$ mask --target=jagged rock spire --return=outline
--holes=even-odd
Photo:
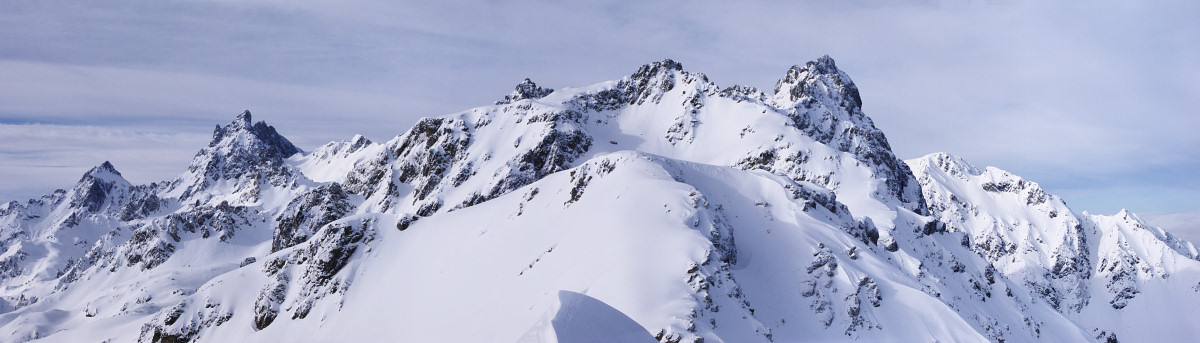
[[[245,128],[249,128],[252,122],[252,116],[249,110],[245,110],[239,114],[235,119],[235,123],[240,123]]]
[[[818,99],[827,98],[837,100],[840,106],[850,108],[861,108],[862,102],[858,89],[850,78],[838,69],[833,59],[826,55],[814,61],[809,61],[803,66],[795,65],[790,68],[782,79],[778,81],[774,90],[776,103],[785,106],[801,102],[806,99]]]
[[[84,174],[70,193],[71,206],[85,209],[90,212],[95,212],[103,208],[110,193],[117,189],[129,188],[131,185],[110,162],[104,161],[101,165],[94,167]]]
[[[209,147],[216,147],[223,144],[242,144],[246,142],[230,141],[226,142],[226,138],[235,136],[239,133],[243,132],[247,133],[283,157],[287,157],[302,151],[277,132],[274,127],[268,125],[262,121],[252,124],[252,114],[247,110],[239,114],[232,123],[223,127],[218,125],[214,131],[213,138],[210,142]]]
[[[252,124],[252,117],[250,111],[243,111],[228,125],[215,127],[212,141],[196,155],[188,171],[189,185],[184,197],[207,187],[208,180],[239,179],[246,177],[269,180],[273,182],[280,182],[294,173],[285,166],[284,159],[302,151],[281,135],[271,126],[262,121]]]
[[[659,100],[663,94],[672,90],[676,84],[675,73],[684,71],[681,63],[669,59],[662,60],[641,66],[636,72],[629,77],[629,100],[631,104],[640,104],[648,100],[655,102]]]
[[[106,175],[114,175],[122,178],[122,174],[108,161],[104,161],[101,165],[94,167],[84,174],[84,179],[90,176],[95,177],[102,177]]]
[[[633,75],[634,78],[647,77],[658,74],[671,71],[682,71],[683,67],[682,64],[671,59],[667,58],[660,61],[654,62],[641,66]]]
[[[538,99],[546,96],[553,92],[553,89],[543,88],[534,83],[531,79],[525,78],[521,83],[517,84],[513,92],[507,95],[501,100],[496,102],[495,105],[509,104],[524,99]]]
[[[804,64],[792,66],[777,83],[770,101],[773,106],[787,112],[800,130],[817,141],[839,150],[854,154],[857,159],[871,165],[875,172],[886,180],[886,192],[892,194],[905,208],[924,214],[925,208],[919,187],[909,167],[894,155],[885,136],[861,110],[862,102],[857,88],[847,74],[838,69],[833,59],[826,55]]]

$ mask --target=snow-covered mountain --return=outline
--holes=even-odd
[[[380,144],[359,136],[303,152],[264,122],[254,123],[248,111],[221,127],[178,179],[133,186],[108,162],[90,170],[73,188],[0,208],[0,340],[16,342],[422,341],[554,342],[593,341],[727,342],[876,340],[883,341],[1185,341],[1200,334],[1192,322],[1200,308],[1200,256],[1195,247],[1124,212],[1112,217],[1078,213],[1034,183],[994,168],[979,169],[953,156],[937,154],[902,162],[862,110],[856,85],[827,56],[789,69],[770,93],[743,86],[722,87],[668,59],[642,66],[625,78],[579,88],[548,90],[527,79],[495,104],[422,120],[401,135]]]

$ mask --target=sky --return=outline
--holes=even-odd
[[[526,76],[548,88],[577,87],[621,78],[646,63],[669,57],[723,87],[738,84],[769,90],[790,66],[828,55],[859,85],[866,112],[885,133],[897,156],[908,159],[939,151],[958,155],[979,166],[993,165],[1038,183],[1077,210],[1110,215],[1124,208],[1194,242],[1200,242],[1200,171],[1200,3],[1193,1],[850,1],[833,3],[820,1],[617,1],[564,3],[548,1],[335,1],[0,1],[0,199],[27,199],[72,185],[86,171],[108,159],[134,184],[165,180],[180,174],[211,137],[213,126],[229,122],[244,109],[272,125],[304,150],[359,134],[380,142],[402,133],[420,117],[447,114],[495,102]]]

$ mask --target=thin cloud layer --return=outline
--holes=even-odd
[[[0,144],[0,167],[0,180],[5,180],[3,192],[7,195],[25,196],[7,198],[3,201],[37,197],[56,188],[70,188],[89,169],[106,161],[113,163],[126,179],[139,184],[165,180],[183,171],[193,155],[185,152],[207,144],[208,135],[191,132],[172,133],[148,132],[119,128],[76,125],[17,124],[0,124],[0,135],[4,140],[4,144]]]
[[[1173,234],[1194,244],[1200,245],[1200,212],[1187,212],[1169,213],[1149,212],[1140,214],[1138,216],[1152,225],[1161,227],[1167,229]]]
[[[147,145],[117,142],[73,147],[75,153],[44,153],[34,147],[72,146],[57,135],[21,135],[14,133],[43,123],[65,131],[74,127],[163,135],[201,136],[246,108],[306,149],[361,133],[380,141],[399,134],[420,117],[454,112],[495,101],[525,76],[551,88],[578,86],[625,76],[641,64],[667,57],[681,61],[688,70],[703,72],[720,85],[744,84],[769,90],[788,67],[829,53],[859,83],[866,111],[886,133],[897,154],[908,159],[940,150],[960,155],[979,165],[994,165],[1036,181],[1081,210],[1110,214],[1125,206],[1137,212],[1200,212],[1200,136],[1200,117],[1194,114],[1200,104],[1200,29],[1200,5],[1191,2],[1051,4],[1021,1],[993,3],[968,1],[823,3],[725,2],[605,2],[596,4],[354,1],[350,2],[191,1],[128,3],[30,3],[7,6],[0,19],[0,108],[1,138],[8,167],[0,191],[2,198],[26,198],[68,185],[89,167],[112,156],[145,154]],[[147,181],[175,176],[204,141],[156,146],[162,164],[116,165],[124,171],[145,170]]]

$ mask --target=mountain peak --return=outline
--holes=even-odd
[[[262,121],[252,124],[251,112],[247,110],[240,113],[230,125],[222,126],[218,125],[214,131],[213,138],[210,142],[209,147],[217,147],[221,145],[232,144],[244,145],[246,144],[255,145],[248,141],[237,139],[229,140],[233,137],[243,137],[242,133],[248,134],[244,138],[252,138],[263,143],[266,147],[275,151],[283,157],[287,157],[302,151],[281,135],[271,126]]]
[[[252,116],[250,110],[245,110],[239,114],[235,119],[234,123],[238,124],[242,127],[247,129],[251,127],[252,120]]]
[[[649,64],[643,65],[642,68],[646,68],[667,70],[682,71],[683,69],[682,64],[669,58],[665,58],[659,61],[653,62]]]
[[[955,174],[978,175],[982,172],[976,167],[962,158],[943,152],[937,152],[910,161],[909,164],[913,165],[914,169],[921,169],[921,166],[940,169]]]
[[[117,176],[121,176],[121,174],[109,161],[105,161],[98,166],[94,167],[84,175],[94,175],[92,176],[107,174],[113,174]]]
[[[110,194],[117,188],[129,188],[131,185],[115,168],[110,162],[106,161],[98,166],[94,167],[84,174],[71,192],[71,205],[75,208],[84,208],[91,212],[96,212],[102,208]]]
[[[828,55],[824,55],[816,60],[806,62],[803,66],[799,65],[794,65],[789,68],[784,80],[792,80],[801,79],[802,74],[811,76],[828,75],[838,75],[841,71],[837,68],[835,60]]]
[[[683,71],[683,67],[682,64],[671,59],[667,58],[660,61],[654,62],[641,66],[632,76],[633,79],[650,79],[657,75],[668,73],[672,71]]]
[[[106,161],[101,164],[92,168],[83,175],[79,181],[79,183],[84,183],[90,180],[98,180],[109,183],[116,182],[123,184],[128,184],[128,182],[124,179],[122,175],[109,161]]]
[[[249,111],[242,111],[229,125],[215,127],[211,142],[197,154],[188,170],[191,179],[184,194],[184,199],[197,191],[206,188],[208,184],[207,180],[238,179],[249,174],[272,178],[276,176],[288,176],[291,172],[284,169],[284,159],[302,151],[281,135],[272,127],[261,121],[251,125],[251,115]]]
[[[350,141],[351,144],[354,149],[360,148],[360,147],[372,144],[371,140],[360,134],[356,134]]]
[[[861,108],[862,102],[858,89],[850,78],[837,67],[835,61],[827,54],[816,60],[807,62],[804,66],[794,65],[787,71],[784,77],[777,82],[775,89],[776,102],[785,104],[802,103],[806,99],[820,99],[827,98],[837,101],[840,106],[848,108]]]
[[[1132,221],[1141,223],[1143,221],[1135,214],[1131,212],[1126,208],[1122,208],[1121,210],[1117,212],[1114,216]]]
[[[666,93],[672,90],[676,85],[676,73],[684,73],[680,63],[670,59],[663,60],[643,65],[631,75],[622,81],[628,92],[630,104],[641,104],[648,100],[655,103]]]
[[[806,63],[805,68],[819,74],[836,74],[840,72],[836,65],[835,61],[828,55],[824,55],[814,61],[810,61]]]
[[[521,83],[517,84],[513,92],[505,96],[502,100],[495,102],[495,105],[507,104],[526,99],[538,99],[546,96],[554,91],[553,89],[543,88],[534,83],[531,79],[525,78]]]

